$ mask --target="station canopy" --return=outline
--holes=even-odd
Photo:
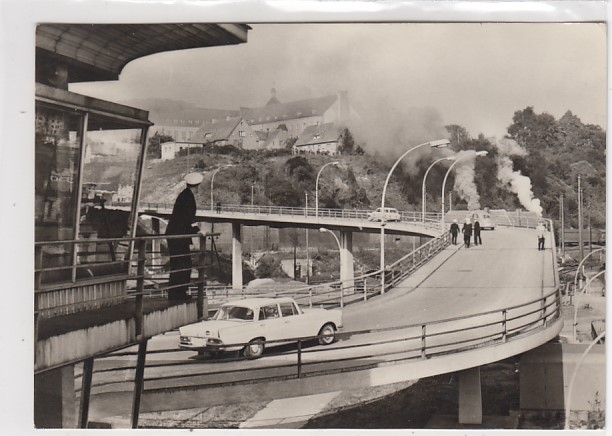
[[[187,49],[244,43],[247,39],[247,33],[250,28],[247,24],[223,24],[201,23],[179,24],[69,24],[48,23],[37,25],[36,38],[37,62],[52,63],[61,63],[68,66],[70,82],[117,80],[121,71],[126,64],[135,59],[160,52]]]

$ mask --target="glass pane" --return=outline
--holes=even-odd
[[[36,242],[45,241],[72,240],[74,236],[76,200],[82,123],[83,115],[73,111],[69,112],[52,106],[37,104],[35,124],[35,238]],[[44,246],[36,255],[36,266],[44,265],[52,268],[72,265],[72,246],[69,244]],[[68,279],[72,272],[68,268],[45,273],[42,277],[41,281]]]
[[[85,146],[79,239],[92,239],[121,238],[129,235],[130,211],[137,174],[138,157],[141,150],[141,142],[142,128],[126,128],[108,119],[95,115],[90,115],[85,142]],[[109,242],[102,244],[79,244],[79,264],[100,264],[95,267],[88,268],[89,274],[94,276],[122,271],[127,268],[127,263],[123,261],[128,248],[128,243]],[[123,206],[127,210],[117,210]]]

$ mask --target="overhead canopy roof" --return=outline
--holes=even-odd
[[[203,23],[181,24],[58,24],[38,24],[36,34],[37,62],[63,63],[67,65],[69,82],[97,81],[102,80],[116,80],[124,66],[134,59],[160,52],[194,48],[237,44],[246,42],[249,26],[244,24],[217,24]]]

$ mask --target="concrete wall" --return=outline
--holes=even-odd
[[[588,344],[570,344],[548,343],[522,355],[520,362],[520,401],[521,409],[534,410],[565,410],[565,401],[572,373]],[[593,410],[596,397],[601,403],[601,409],[605,408],[606,391],[605,345],[595,345],[586,356],[579,368],[574,384],[570,406],[571,411],[584,410]]]

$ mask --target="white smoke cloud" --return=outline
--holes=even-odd
[[[530,178],[524,175],[519,171],[514,171],[512,161],[509,156],[523,156],[527,155],[527,151],[511,139],[505,138],[496,142],[499,153],[497,160],[498,171],[497,172],[497,177],[503,187],[516,194],[521,204],[527,210],[535,213],[541,218],[543,210],[539,199],[535,198],[532,189],[532,184]]]
[[[457,192],[459,196],[467,202],[469,210],[475,210],[480,209],[479,195],[474,181],[475,169],[475,158],[467,158],[456,164],[454,184],[453,190]],[[475,152],[471,150],[469,151],[461,151],[455,155],[457,159],[461,159],[466,153],[473,154]]]
[[[506,156],[525,156],[528,154],[527,150],[520,146],[515,140],[508,138],[503,138],[499,140],[494,139],[489,142],[495,144],[500,154]]]

